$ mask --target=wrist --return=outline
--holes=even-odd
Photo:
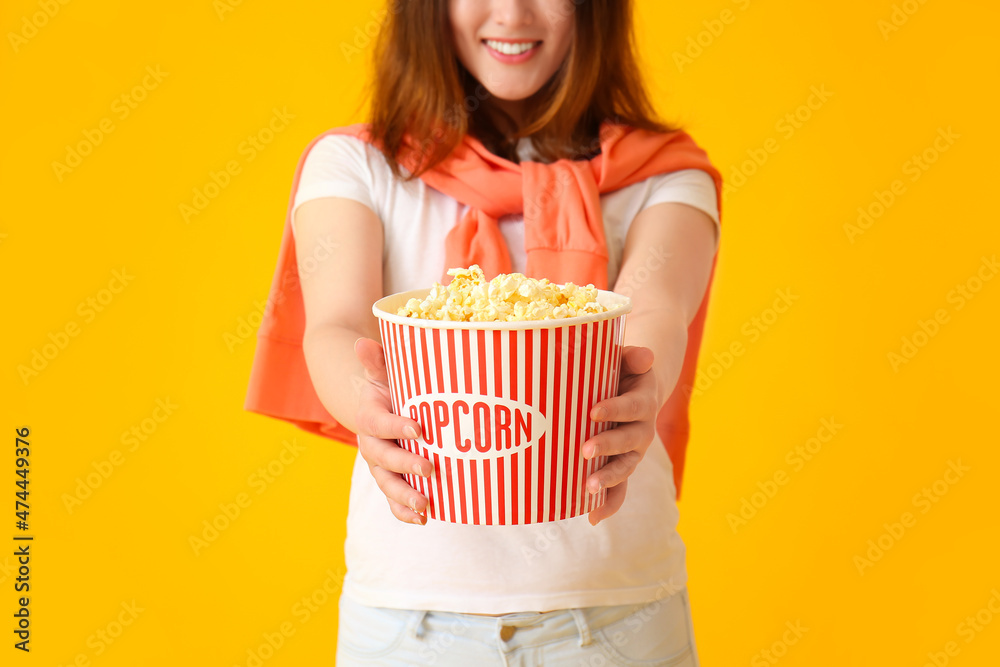
[[[686,354],[688,339],[688,330],[683,318],[676,316],[674,311],[662,310],[654,317],[652,313],[646,313],[644,317],[635,322],[630,320],[626,327],[626,345],[644,346],[653,351],[653,364],[649,372],[654,378],[657,412],[664,406],[672,393],[680,377]]]

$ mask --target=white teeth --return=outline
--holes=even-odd
[[[519,55],[535,47],[536,42],[527,42],[515,43],[501,42],[493,40],[485,40],[487,45],[491,48],[501,53],[508,55]]]

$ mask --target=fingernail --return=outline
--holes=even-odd
[[[586,446],[583,451],[583,455],[585,459],[592,459],[595,454],[596,446]]]
[[[411,520],[412,523],[416,525],[424,525],[424,518],[418,515],[412,519]]]
[[[602,484],[598,481],[599,482],[589,484],[591,494],[599,494],[602,488]]]
[[[418,510],[416,508],[417,503],[417,499],[412,497],[409,501],[408,507],[413,511],[419,514]]]
[[[607,416],[607,409],[603,407],[596,407],[593,412],[593,419],[596,421],[603,421]]]
[[[411,425],[407,425],[403,430],[404,433],[407,437],[407,439],[413,440],[418,438],[418,434],[415,428]]]
[[[421,476],[425,477],[428,475],[425,475],[422,469],[422,464],[417,463],[419,464],[414,464],[413,468],[413,472],[419,476]]]

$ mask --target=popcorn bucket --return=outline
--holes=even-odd
[[[601,289],[597,301],[607,307],[621,305],[607,312],[561,319],[514,322],[458,322],[417,319],[394,314],[411,298],[425,298],[426,288],[388,296],[373,304],[384,347],[393,412],[415,419],[421,425],[421,438],[399,441],[400,446],[433,462],[435,471],[431,479],[406,473],[405,480],[429,499],[428,518],[454,523],[481,525],[518,525],[561,520],[587,513],[605,503],[606,489],[594,495],[585,490],[587,477],[606,463],[607,456],[584,460],[580,449],[586,440],[612,425],[589,420],[591,406],[617,394],[626,313],[632,309],[629,298]]]

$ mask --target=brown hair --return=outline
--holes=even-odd
[[[530,135],[537,153],[545,160],[587,158],[598,152],[600,123],[610,121],[653,131],[670,131],[656,119],[640,75],[632,30],[632,0],[572,0],[576,35],[565,62],[548,83],[532,97],[531,114],[521,128],[505,133],[484,110],[490,94],[461,64],[454,50],[448,13],[448,0],[390,0],[387,18],[376,45],[371,112],[372,132],[394,173],[399,176],[402,151],[417,151],[416,176],[442,161],[468,132],[483,142],[490,151],[516,162],[516,139]],[[408,133],[410,144],[403,142]]]

